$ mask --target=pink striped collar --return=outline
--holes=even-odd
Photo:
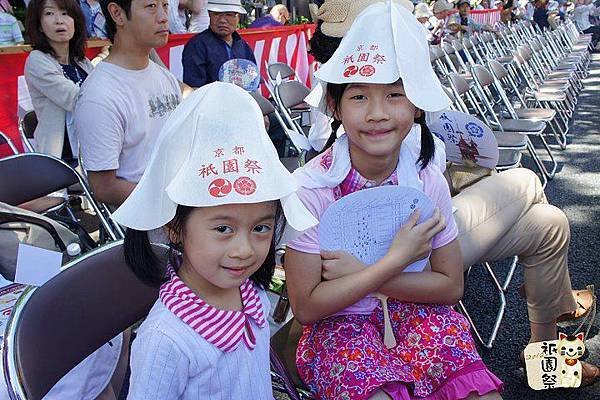
[[[178,277],[172,266],[168,264],[167,269],[169,280],[160,286],[159,298],[167,308],[209,342],[224,352],[230,352],[238,348],[241,341],[252,351],[256,345],[256,339],[249,319],[253,319],[259,328],[264,328],[266,324],[261,301],[256,289],[251,281],[247,280],[240,286],[240,290],[243,306],[242,311],[219,310],[201,299]]]

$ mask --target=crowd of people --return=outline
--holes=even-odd
[[[317,3],[316,26],[309,50],[320,65],[315,75],[323,96],[312,107],[310,141],[318,155],[291,175],[278,160],[286,138],[275,121],[265,118],[252,97],[236,86],[219,82],[219,68],[230,59],[244,59],[257,64],[253,51],[236,30],[247,11],[239,0],[31,0],[27,6],[26,35],[33,49],[26,61],[25,77],[36,116],[35,149],[85,171],[96,199],[112,208],[114,220],[127,228],[124,243],[126,262],[139,279],[160,289],[159,298],[138,331],[131,348],[129,399],[270,398],[268,301],[265,292],[274,273],[274,251],[288,225],[298,234],[286,243],[285,268],[287,288],[294,316],[305,327],[296,352],[299,375],[313,394],[322,399],[500,399],[503,384],[480,358],[467,319],[452,308],[463,297],[463,267],[519,256],[530,323],[530,343],[557,339],[557,320],[578,319],[591,309],[595,294],[572,289],[568,268],[569,224],[564,212],[548,203],[539,179],[531,170],[515,168],[481,179],[452,197],[444,173],[446,168],[444,146],[429,130],[426,115],[447,109],[451,104],[431,65],[427,46],[497,28],[474,21],[470,9],[502,7],[501,24],[527,18],[546,29],[571,14],[581,32],[592,34],[595,47],[600,31],[593,19],[600,11],[587,0],[573,4],[542,0],[501,3],[438,0],[432,3],[327,0]],[[419,224],[417,213],[399,230],[384,258],[369,267],[347,253],[322,250],[317,226],[327,208],[337,200],[363,189],[389,185],[409,186],[425,193],[437,208],[432,217]],[[154,50],[167,44],[169,33],[198,32],[187,42],[182,53],[183,81],[179,81],[162,63]],[[346,59],[365,44],[379,50],[381,63],[369,73],[346,73]],[[0,45],[20,44],[24,40],[7,0],[0,0]],[[290,15],[283,5],[272,5],[270,13],[252,22],[251,29],[285,25]],[[107,38],[111,44],[104,57],[93,62],[85,56],[86,38]],[[589,385],[600,379],[600,368],[582,361],[582,384]],[[162,266],[152,254],[151,241],[169,244],[169,262]],[[396,346],[390,349],[383,343],[384,309],[389,313]],[[427,256],[430,267],[421,273],[401,273],[408,265]],[[123,351],[102,347],[96,352],[127,358],[129,345],[124,339]],[[110,383],[92,396],[118,396]],[[370,294],[381,293],[389,298],[384,305]],[[395,54],[411,54],[410,60]]]

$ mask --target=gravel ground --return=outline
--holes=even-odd
[[[569,266],[573,288],[583,288],[588,284],[600,285],[600,271],[597,267],[597,249],[594,244],[600,237],[600,160],[600,111],[600,54],[593,54],[593,61],[590,67],[590,74],[585,81],[585,89],[581,92],[574,120],[570,129],[570,143],[565,151],[554,150],[559,164],[559,171],[554,180],[549,182],[546,191],[549,202],[562,209],[571,221],[571,240],[569,256]],[[600,382],[588,388],[573,390],[557,390],[537,392],[528,388],[522,368],[517,364],[517,355],[528,342],[529,332],[526,304],[517,293],[517,288],[522,282],[522,272],[518,269],[509,288],[505,318],[492,351],[481,347],[480,353],[488,366],[505,384],[504,399],[515,400],[535,399],[554,400],[567,400],[600,399]],[[475,321],[488,333],[495,319],[495,313],[487,310],[495,310],[498,304],[496,295],[492,290],[491,282],[481,269],[477,269],[470,276],[466,286],[465,299],[467,306],[472,312]],[[600,365],[600,315],[595,320],[586,343],[586,361]],[[578,324],[560,324],[560,330],[566,333],[572,333]],[[499,262],[499,275],[506,271]]]

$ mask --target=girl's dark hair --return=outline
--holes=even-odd
[[[125,234],[124,245],[124,254],[126,263],[132,271],[141,281],[154,287],[158,287],[167,280],[165,268],[158,256],[154,252],[149,240],[147,231],[140,231],[128,228]],[[277,201],[273,236],[267,256],[262,265],[250,278],[254,283],[263,288],[268,288],[275,268],[275,246],[281,238],[285,227],[285,220],[281,203]],[[170,228],[177,237],[182,237],[186,221],[194,207],[178,205],[175,216],[170,224]],[[183,250],[179,244],[169,243],[168,257],[174,266],[176,258]]]
[[[326,35],[322,33],[321,28],[323,21],[319,21],[316,29],[309,43],[310,45],[310,49],[309,54],[313,55],[316,60],[321,63],[327,62],[331,57],[341,42],[342,38],[331,37]]]
[[[321,152],[323,152],[333,145],[336,139],[336,134],[337,130],[343,123],[335,117],[335,116],[339,115],[341,100],[344,92],[349,84],[337,84],[327,83],[327,89],[328,103],[332,108],[332,112],[334,116],[331,126],[332,132]],[[421,128],[421,142],[419,158],[417,160],[420,164],[422,169],[426,167],[433,158],[435,153],[435,146],[433,136],[426,123],[425,116],[425,112],[421,111],[420,116],[416,118],[414,122],[419,124]]]
[[[322,21],[320,20],[310,42],[310,52],[318,62],[324,63],[328,61],[337,49],[342,39],[325,35],[321,30]],[[433,158],[435,150],[434,141],[432,134],[425,122],[425,113],[421,111],[421,116],[415,119],[415,123],[421,124],[421,148],[418,160],[421,164],[421,168],[425,168]],[[333,107],[332,111],[334,116],[339,114],[340,106],[343,94],[348,84],[335,84],[327,83],[327,95],[329,99],[329,104]],[[321,152],[323,152],[333,145],[335,141],[338,128],[342,125],[341,121],[334,118],[331,124],[332,132]]]
[[[80,4],[75,0],[55,0],[57,7],[66,11],[69,16],[74,20],[74,34],[69,43],[69,62],[77,61],[81,61],[85,58],[85,54],[87,35],[85,24],[85,18],[81,10]],[[44,8],[47,0],[32,0],[27,7],[26,24],[26,29],[33,49],[38,50],[56,57],[54,50],[51,46],[46,35],[42,32],[41,21]]]

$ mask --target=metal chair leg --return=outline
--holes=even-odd
[[[457,307],[462,314],[466,317],[469,322],[477,340],[486,348],[491,349],[499,331],[506,309],[506,301],[504,285],[507,287],[514,272],[514,268],[512,266],[508,276],[503,285],[500,284],[493,271],[489,263],[485,262],[483,265],[491,280],[497,290],[500,302],[499,309],[492,330],[488,339],[484,341],[483,337],[466,308],[462,300],[458,302]]]

